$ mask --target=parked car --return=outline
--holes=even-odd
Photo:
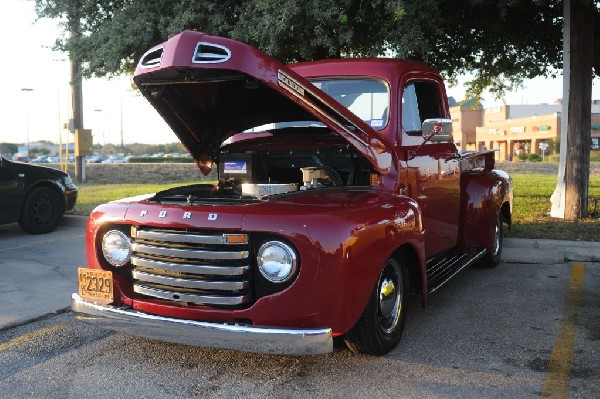
[[[73,209],[77,199],[78,189],[73,183],[69,175],[59,170],[49,167],[10,161],[0,156],[0,224],[18,222],[23,230],[31,234],[42,234],[51,232],[56,228],[65,212]]]
[[[126,163],[126,161],[125,157],[121,156],[109,156],[108,158],[101,162],[101,163],[105,164],[122,163]]]
[[[107,159],[107,157],[100,155],[93,155],[91,156],[87,156],[86,159],[86,163],[100,163],[105,160]]]
[[[30,161],[33,163],[48,163],[48,157],[46,156],[39,156],[32,160]]]

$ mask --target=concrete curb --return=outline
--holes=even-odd
[[[572,241],[541,239],[526,239],[504,238],[504,246],[501,258],[503,262],[510,263],[525,263],[529,264],[548,263],[562,263],[566,261],[591,262],[600,262],[600,242],[580,241]]]

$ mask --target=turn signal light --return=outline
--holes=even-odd
[[[247,244],[248,242],[248,238],[247,234],[226,234],[225,236],[224,234],[225,242],[225,243],[230,244]]]

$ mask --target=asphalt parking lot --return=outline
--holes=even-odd
[[[0,225],[0,268],[2,277],[0,281],[0,328],[23,323],[49,313],[68,307],[70,303],[70,294],[77,286],[77,266],[85,264],[85,217],[66,216],[59,227],[53,233],[42,235],[30,235],[23,232],[17,224]]]
[[[4,398],[39,397],[67,398],[84,397],[256,397],[275,398],[354,397],[463,398],[596,397],[600,389],[600,271],[595,244],[574,243],[507,241],[502,263],[495,269],[468,269],[433,296],[424,310],[416,299],[411,304],[404,336],[399,346],[389,354],[380,358],[358,355],[339,349],[328,355],[303,357],[261,355],[169,344],[96,329],[75,320],[68,309],[71,292],[76,290],[76,268],[85,263],[83,218],[68,216],[56,232],[45,236],[27,236],[15,225],[0,226],[0,395]]]

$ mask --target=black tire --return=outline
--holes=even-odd
[[[25,199],[21,213],[19,224],[24,231],[31,234],[43,234],[51,232],[56,228],[60,221],[64,212],[64,208],[60,197],[55,191],[47,187],[39,187],[32,190]]]
[[[390,258],[382,269],[365,310],[355,325],[345,336],[346,345],[354,352],[382,356],[394,349],[400,340],[404,329],[406,318],[408,299],[409,278],[406,265],[402,259]]]
[[[492,239],[493,241],[492,250],[486,252],[486,253],[477,266],[484,268],[493,268],[497,266],[500,262],[501,255],[503,247],[503,224],[500,212],[496,218],[496,225],[493,231],[493,235]]]

